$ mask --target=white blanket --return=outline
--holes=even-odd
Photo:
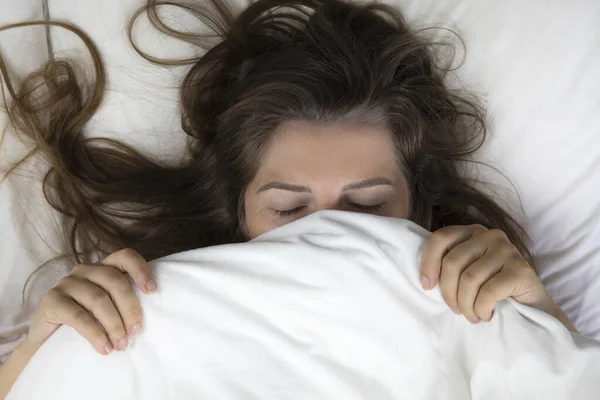
[[[8,400],[55,398],[64,400],[121,399],[160,400],[173,399],[342,399],[346,400],[425,399],[600,399],[600,343],[569,333],[557,320],[539,311],[511,301],[499,302],[492,322],[473,325],[448,310],[437,288],[427,293],[420,288],[418,266],[420,250],[429,233],[409,221],[332,211],[318,213],[261,236],[253,242],[191,251],[167,257],[153,263],[160,287],[159,294],[141,297],[146,327],[125,352],[100,357],[74,330],[64,326],[41,348],[15,385]]]

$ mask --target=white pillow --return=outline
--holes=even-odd
[[[64,400],[95,399],[312,399],[486,399],[597,399],[600,389],[600,343],[571,334],[557,320],[542,312],[508,300],[499,303],[491,323],[470,324],[464,317],[453,314],[444,303],[438,286],[427,293],[419,285],[419,253],[429,233],[410,221],[329,210],[315,214],[263,235],[250,243],[212,247],[169,256],[152,263],[160,290],[152,296],[140,295],[146,327],[125,352],[100,357],[72,328],[62,328],[38,351],[13,388],[7,400],[36,399],[51,396]]]
[[[115,138],[134,145],[146,153],[162,160],[175,162],[180,159],[185,143],[185,135],[181,128],[178,93],[181,81],[189,67],[169,68],[154,65],[140,57],[129,44],[126,27],[136,9],[147,2],[143,0],[105,0],[101,2],[84,2],[77,0],[48,0],[53,18],[68,21],[78,25],[94,40],[101,52],[105,63],[109,82],[102,107],[89,123],[88,131],[90,135]],[[187,45],[164,36],[151,26],[144,14],[136,25],[135,37],[142,48],[149,49],[153,56],[173,57],[201,54]],[[73,59],[84,65],[89,65],[89,53],[77,37],[59,28],[52,28],[53,47],[56,57]],[[181,24],[187,14],[179,12],[177,16]],[[87,68],[88,76],[92,68]]]
[[[534,242],[535,259],[543,281],[554,298],[564,309],[582,333],[600,339],[600,146],[600,80],[597,73],[600,69],[600,37],[596,34],[600,21],[600,3],[594,0],[577,1],[461,0],[446,2],[431,0],[398,0],[390,3],[401,6],[411,24],[418,27],[436,24],[456,29],[466,41],[468,54],[460,75],[466,86],[482,94],[488,102],[491,119],[491,135],[482,157],[506,172],[519,189],[527,218],[520,217]],[[156,67],[137,56],[127,42],[125,26],[132,13],[145,0],[105,0],[99,2],[72,0],[48,0],[52,18],[72,22],[84,28],[100,48],[107,66],[109,86],[102,109],[93,119],[88,130],[91,135],[115,137],[135,145],[152,156],[172,161],[179,160],[184,141],[178,113],[177,90],[185,68],[168,69]],[[14,330],[0,332],[0,343],[10,337],[9,347],[0,347],[0,361],[26,330],[27,319],[42,294],[64,271],[55,270],[40,288],[33,290],[32,302],[24,313],[20,308],[20,291],[29,273],[56,252],[48,247],[57,225],[39,221],[54,218],[41,199],[39,185],[26,181],[18,194],[5,184],[0,189],[0,271],[2,275],[0,325],[13,326]],[[47,59],[43,28],[27,28],[12,33],[0,32],[0,47],[16,78]],[[186,46],[158,35],[142,18],[136,36],[152,54],[166,57],[195,53]],[[42,18],[40,1],[27,0],[0,4],[0,23]],[[57,55],[89,60],[81,43],[71,35],[52,28],[53,46]],[[503,181],[483,170],[482,177],[506,187]],[[497,197],[514,209],[519,209],[513,199]],[[14,151],[6,148],[0,159],[5,161]],[[40,225],[45,236],[40,239],[36,234]],[[36,204],[35,208],[26,207],[27,203]],[[18,319],[18,328],[11,325]]]
[[[45,27],[34,27],[18,28],[0,32],[0,50],[11,75],[17,80],[29,71],[38,68],[40,64],[48,59],[48,56]],[[43,19],[43,14],[42,1],[38,0],[21,0],[19,1],[3,1],[0,5],[0,26],[16,23]]]
[[[572,1],[464,0],[449,2],[430,0],[397,0],[387,2],[401,7],[410,23],[417,28],[435,25],[454,28],[466,42],[467,50],[466,62],[458,74],[466,87],[479,93],[487,100],[490,117],[490,139],[480,157],[506,173],[519,190],[525,217],[520,215],[517,200],[501,191],[497,199],[515,213],[533,239],[536,265],[550,293],[584,334],[600,338],[600,112],[600,60],[598,27],[600,23],[600,2],[593,0]],[[177,104],[177,86],[185,69],[170,70],[154,67],[136,55],[127,43],[124,27],[130,16],[143,0],[107,0],[100,2],[83,2],[76,0],[50,0],[53,17],[82,25],[100,47],[108,67],[110,87],[105,104],[90,126],[89,132],[94,135],[109,135],[135,144],[148,153],[161,158],[178,159],[183,143]],[[137,37],[152,54],[163,56],[190,54],[190,50],[160,37],[142,18]],[[509,187],[503,179],[487,170],[477,169],[474,175],[503,187]],[[54,43],[59,52],[72,48],[75,43],[55,34]]]

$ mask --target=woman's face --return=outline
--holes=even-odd
[[[404,176],[398,165],[390,135],[384,127],[360,122],[347,122],[325,125],[304,121],[291,121],[282,124],[266,150],[255,177],[246,189],[245,200],[246,231],[252,239],[268,231],[320,210],[332,209],[367,213],[407,219],[409,211],[409,192]]]

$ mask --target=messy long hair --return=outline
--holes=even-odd
[[[5,26],[1,30],[46,23],[75,32],[86,45],[93,61],[93,73],[87,84],[77,80],[72,61],[52,58],[15,87],[11,83],[4,60],[0,56],[0,71],[9,96],[7,109],[12,129],[31,138],[34,144],[29,155],[41,154],[50,166],[43,180],[44,195],[49,204],[64,216],[63,232],[69,245],[67,253],[76,263],[88,263],[92,254],[105,254],[121,248],[133,248],[149,260],[188,249],[247,240],[244,231],[243,192],[255,174],[263,152],[277,128],[283,121],[300,120],[329,123],[345,119],[376,120],[389,128],[410,189],[410,219],[429,230],[457,224],[478,224],[503,230],[524,255],[528,255],[525,232],[509,214],[465,177],[462,169],[486,138],[484,112],[477,102],[444,86],[444,78],[450,64],[439,65],[436,43],[409,29],[399,9],[376,3],[358,3],[339,0],[258,0],[236,15],[224,0],[205,0],[196,4],[151,0],[133,16],[129,25],[129,38],[135,49],[151,63],[192,65],[180,86],[182,128],[189,137],[186,161],[176,166],[165,165],[116,140],[84,137],[85,126],[101,104],[107,81],[101,57],[91,38],[73,25],[49,21],[30,22]],[[132,38],[133,22],[145,13],[159,31],[197,46],[205,52],[198,58],[175,61],[158,59],[142,51]],[[174,30],[160,19],[157,6],[180,6],[211,29],[211,33],[196,34]],[[7,172],[14,171],[25,159]]]

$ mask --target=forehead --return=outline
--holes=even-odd
[[[288,121],[281,125],[265,152],[259,170],[259,174],[280,175],[288,173],[313,176],[325,173],[341,175],[366,175],[374,173],[380,173],[397,169],[397,165],[391,136],[385,127],[367,123],[354,121],[340,122],[326,125],[307,121]]]

